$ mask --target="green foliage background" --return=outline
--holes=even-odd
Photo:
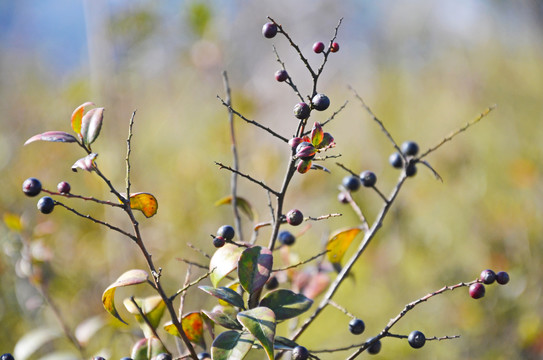
[[[74,193],[112,199],[105,186],[92,173],[72,173],[70,167],[82,154],[73,145],[37,143],[22,147],[28,137],[47,130],[70,130],[69,119],[73,108],[88,100],[106,108],[103,132],[93,147],[104,172],[122,189],[127,128],[131,112],[137,109],[133,146],[133,190],[153,193],[160,201],[157,217],[141,220],[143,235],[171,293],[182,285],[186,266],[177,257],[205,260],[185,245],[188,241],[212,254],[210,235],[233,218],[229,207],[214,207],[214,202],[229,193],[230,174],[214,165],[214,160],[231,164],[227,114],[215,95],[224,93],[220,71],[228,70],[235,109],[288,137],[296,129],[291,107],[298,101],[290,90],[272,78],[278,67],[270,45],[274,43],[296,82],[308,93],[309,76],[284,39],[265,40],[259,32],[268,15],[283,24],[314,65],[321,59],[310,51],[314,41],[328,41],[339,18],[345,18],[337,39],[342,49],[331,57],[318,89],[331,97],[333,110],[349,99],[348,106],[327,130],[335,136],[342,163],[356,171],[371,169],[378,175],[378,187],[388,194],[398,174],[386,163],[392,147],[346,87],[354,87],[399,142],[410,139],[426,149],[494,103],[499,106],[486,119],[427,158],[444,179],[442,184],[423,168],[405,186],[384,226],[334,300],[365,320],[367,337],[376,333],[409,302],[445,285],[472,280],[485,268],[509,271],[512,281],[507,287],[490,286],[484,299],[474,302],[463,289],[437,298],[411,312],[396,328],[397,332],[423,331],[428,336],[461,335],[461,339],[435,343],[414,352],[403,340],[385,339],[379,359],[538,359],[543,354],[542,258],[543,72],[543,11],[536,1],[500,2],[419,1],[369,2],[302,1],[252,2],[187,1],[177,4],[142,1],[116,4],[88,2],[85,11],[86,21],[72,26],[87,28],[88,51],[74,68],[61,69],[38,49],[14,46],[17,41],[0,43],[0,212],[21,215],[25,228],[22,234],[36,244],[36,256],[51,256],[44,276],[50,280],[50,293],[71,327],[94,315],[111,322],[89,346],[89,354],[110,347],[113,359],[127,355],[138,334],[107,317],[99,300],[103,290],[125,270],[145,267],[143,259],[131,241],[57,208],[49,217],[36,212],[35,199],[25,197],[20,190],[23,180],[34,175],[50,190],[63,180],[70,182]],[[0,352],[12,352],[15,343],[28,331],[44,325],[60,329],[49,308],[24,277],[19,237],[3,225],[0,229]],[[295,177],[285,209],[297,207],[312,217],[339,211],[345,216],[316,224],[292,248],[303,259],[315,254],[322,244],[323,234],[357,223],[356,215],[336,201],[337,187],[345,173],[329,161],[332,174],[314,173]],[[275,188],[280,185],[289,152],[282,143],[237,120],[241,168]],[[348,318],[333,308],[326,310],[299,342],[311,349],[341,347],[362,340],[347,332]],[[268,218],[267,195],[253,184],[240,180],[240,194],[250,200],[262,220]],[[90,204],[66,201],[103,220],[129,227],[121,213]],[[195,289],[188,293],[185,311],[214,306],[215,300]],[[355,194],[371,220],[381,205],[376,194],[364,191]],[[58,340],[33,358],[58,349],[71,349],[67,341]],[[342,359],[345,353],[322,355],[322,359]],[[311,118],[323,121],[330,111]],[[118,298],[132,294],[123,288]]]

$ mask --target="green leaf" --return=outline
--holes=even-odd
[[[244,250],[240,257],[238,265],[238,274],[241,286],[250,294],[252,294],[256,291],[260,290],[265,284],[271,273],[273,262],[273,255],[269,249],[258,246],[252,247]]]
[[[268,293],[261,299],[259,306],[270,308],[275,314],[276,320],[283,320],[296,317],[309,309],[314,301],[301,294],[297,294],[290,290],[284,289],[280,289]]]
[[[235,291],[227,287],[222,287],[216,288],[209,286],[199,286],[199,288],[205,292],[218,298],[232,305],[240,308],[245,309],[244,302],[242,296]]]
[[[347,250],[354,239],[361,231],[361,229],[357,227],[358,228],[352,228],[344,229],[337,231],[331,235],[326,247],[328,251],[327,255],[331,263],[340,263]]]
[[[230,273],[237,268],[239,259],[242,249],[232,244],[226,244],[217,250],[212,257],[210,261],[210,265],[209,269],[213,272],[210,275],[210,279],[213,286],[216,287],[221,280]]]
[[[274,350],[273,352],[276,323],[275,314],[271,309],[264,307],[257,307],[255,308],[238,313],[237,318],[240,323],[255,337],[265,350],[269,360],[274,360]]]
[[[141,193],[135,193],[130,195],[130,207],[135,210],[140,210],[147,218],[151,217],[157,213],[158,203],[156,199],[152,194],[140,192]]]
[[[153,336],[153,337],[141,339],[133,346],[131,354],[131,358],[134,360],[147,360],[167,351],[161,341],[157,338]]]
[[[251,205],[245,198],[241,197],[237,196],[239,197],[236,197],[236,205],[251,221],[255,221],[256,217],[256,213]],[[232,203],[233,198],[232,196],[228,196],[218,200],[215,204],[215,206],[223,205]]]
[[[81,126],[84,109],[86,107],[95,104],[91,102],[85,102],[85,103],[77,107],[72,114],[71,119],[71,126],[75,133],[81,136]]]
[[[15,359],[19,360],[25,360],[29,358],[38,350],[43,346],[53,340],[62,336],[60,332],[53,328],[37,328],[32,330],[19,339],[15,345],[13,354]]]
[[[298,345],[297,343],[287,338],[279,336],[275,337],[274,347],[275,349],[286,350],[291,350]]]
[[[213,360],[242,360],[247,354],[250,351],[255,339],[253,335],[249,333],[230,330],[231,331],[226,331],[218,335],[212,343],[211,352]]]
[[[134,285],[142,283],[148,281],[148,275],[146,271],[137,269],[133,269],[128,271],[124,273],[113,283],[105,290],[102,296],[102,301],[105,309],[112,315],[118,319],[122,322],[126,324],[126,323],[120,316],[117,311],[115,306],[114,299],[115,292],[118,287],[122,287]]]
[[[311,134],[311,143],[317,148],[318,148],[323,139],[323,131],[322,127],[319,122],[315,122],[312,129]]]
[[[23,144],[26,145],[36,141],[60,142],[64,142],[69,143],[77,141],[75,137],[72,135],[62,131],[48,131],[31,137]]]
[[[80,131],[82,138],[84,144],[89,145],[95,141],[98,136],[100,132],[103,120],[103,116],[104,108],[96,108],[88,111],[83,117],[81,123],[81,129]]]
[[[241,324],[237,320],[237,319],[222,311],[216,311],[209,312],[202,310],[203,313],[216,324],[228,329],[235,330],[241,330],[242,328]]]
[[[154,330],[157,328],[163,315],[165,308],[165,303],[159,295],[155,295],[147,298],[135,298],[134,300],[148,320]],[[149,338],[153,336],[153,331],[149,327],[147,323],[140,314],[137,308],[129,297],[123,302],[127,310],[134,315],[146,338]]]

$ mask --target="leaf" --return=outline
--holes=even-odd
[[[328,259],[333,263],[340,263],[343,257],[350,245],[354,239],[361,231],[361,229],[357,227],[358,228],[353,228],[343,229],[338,231],[331,235],[326,247]]]
[[[240,196],[236,197],[236,206],[241,209],[242,212],[252,221],[254,221],[256,217],[256,213],[254,212],[253,208],[249,202],[244,198]],[[233,198],[232,196],[228,196],[218,200],[215,204],[215,206],[223,205],[232,203]]]
[[[238,264],[238,274],[241,286],[250,294],[252,294],[262,288],[268,279],[271,273],[273,262],[273,257],[272,253],[269,249],[258,246],[256,246],[245,249],[241,255]]]
[[[47,343],[57,338],[61,337],[61,333],[57,330],[53,328],[37,328],[27,333],[19,339],[15,345],[13,355],[15,359],[20,360],[25,360],[30,357],[40,348]]]
[[[85,347],[89,342],[94,335],[98,333],[98,331],[106,325],[105,319],[101,316],[94,316],[87,319],[80,323],[75,329],[74,333],[75,337],[80,344]]]
[[[159,295],[155,295],[147,298],[135,298],[134,300],[148,320],[154,330],[157,328],[165,310],[165,304]],[[123,302],[127,310],[134,315],[146,338],[150,338],[153,334],[152,330],[140,314],[139,310],[134,304],[130,298],[126,298]]]
[[[29,144],[36,141],[60,142],[64,142],[69,143],[78,141],[73,135],[72,135],[62,131],[50,131],[35,135],[28,139],[24,144],[25,145]]]
[[[318,148],[323,139],[323,130],[321,125],[319,122],[315,122],[312,129],[311,134],[311,143],[317,148]]]
[[[4,212],[3,219],[5,224],[8,228],[9,230],[20,233],[23,229],[23,225],[20,216],[13,213],[8,212]]]
[[[284,289],[280,289],[268,293],[261,299],[259,306],[270,308],[275,313],[275,317],[277,321],[296,317],[309,309],[314,301],[301,294],[297,294],[290,290]]]
[[[182,323],[182,327],[188,339],[192,342],[196,344],[201,344],[203,339],[204,323],[203,318],[200,312],[192,312],[187,314],[183,315],[181,323]],[[203,347],[205,348],[205,344]]]
[[[141,193],[135,193],[130,195],[130,207],[135,210],[140,210],[147,218],[151,217],[157,213],[158,203],[156,199],[152,194],[140,192]]]
[[[237,320],[237,319],[232,317],[228,314],[222,311],[216,311],[209,312],[202,310],[203,313],[216,324],[228,329],[235,330],[241,330],[242,328],[241,324]]]
[[[91,102],[85,102],[85,103],[77,107],[72,114],[71,119],[71,126],[75,133],[81,135],[81,127],[84,108],[91,105],[95,104]]]
[[[98,155],[99,154],[93,153],[91,153],[85,157],[80,159],[76,161],[72,167],[72,171],[77,172],[78,167],[79,168],[88,171],[93,171],[95,166],[94,161]]]
[[[211,352],[213,360],[240,360],[244,358],[251,349],[255,339],[254,336],[249,333],[230,330],[231,331],[226,331],[218,335],[212,343]]]
[[[240,308],[245,309],[244,302],[242,296],[235,291],[227,287],[222,287],[216,288],[209,286],[199,286],[199,288],[205,292],[218,298],[232,305]]]
[[[89,145],[95,141],[98,136],[100,132],[103,120],[103,116],[104,108],[96,108],[88,111],[83,117],[81,123],[81,129],[80,133],[82,137],[83,143]]]
[[[114,298],[115,292],[118,287],[122,287],[134,285],[142,283],[148,281],[148,275],[146,271],[137,269],[133,269],[124,273],[113,283],[105,290],[102,296],[102,301],[105,309],[112,315],[124,323],[127,324],[120,316],[117,311],[114,302]]]
[[[265,307],[257,307],[255,308],[238,313],[237,318],[240,323],[257,339],[267,353],[269,360],[274,360],[274,354],[273,349],[276,325],[274,312],[270,309]]]
[[[311,299],[313,299],[323,292],[327,289],[330,282],[330,275],[325,272],[318,272],[309,278],[309,283],[304,287],[303,291],[303,295]]]
[[[162,353],[167,352],[167,351],[162,343],[158,338],[153,336],[154,337],[140,339],[132,348],[131,357],[134,360],[147,360],[153,358]]]
[[[216,287],[221,280],[230,273],[237,268],[238,262],[242,249],[232,244],[226,244],[217,250],[212,257],[210,261],[210,265],[209,269],[213,272],[210,275],[210,279],[213,286]]]
[[[297,165],[297,171],[302,174],[306,173],[311,169],[312,165],[312,161],[310,160],[300,160]]]
[[[276,336],[275,339],[274,344],[274,348],[276,349],[287,350],[291,350],[298,345],[297,343],[287,338],[279,336]]]

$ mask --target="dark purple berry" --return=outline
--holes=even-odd
[[[330,51],[334,53],[339,51],[339,44],[336,42],[332,43],[332,44],[330,48]]]
[[[352,191],[357,191],[360,187],[360,181],[359,177],[355,176],[347,176],[343,178],[342,183],[342,184],[347,190]]]
[[[313,46],[313,51],[316,53],[322,53],[324,50],[325,46],[323,42],[315,42]]]
[[[338,195],[338,201],[339,201],[343,204],[345,204],[349,203],[349,199],[347,194],[344,192],[340,192]]]
[[[220,248],[224,246],[226,242],[225,238],[221,236],[217,236],[213,238],[213,244],[216,248]]]
[[[71,188],[70,184],[64,181],[62,182],[61,182],[57,185],[57,189],[59,193],[63,193],[66,194],[70,193]]]
[[[280,70],[278,70],[275,74],[275,79],[280,82],[283,82],[287,80],[288,78],[288,74],[286,70],[282,69]]]
[[[380,340],[378,340],[375,342],[367,348],[369,354],[374,355],[379,353],[381,349],[381,344]],[[372,342],[374,338],[371,338],[366,341],[368,342]]]
[[[407,141],[403,143],[401,147],[402,152],[407,156],[413,156],[417,155],[418,151],[419,151],[419,147],[417,143],[412,141]]]
[[[0,360],[14,360],[14,358],[11,353],[7,353],[3,354],[0,358]]]
[[[134,360],[130,357],[123,357],[119,360]]]
[[[273,23],[269,22],[265,24],[264,23],[262,30],[262,34],[267,38],[274,38],[277,33],[278,29],[276,25]]]
[[[361,182],[364,187],[373,187],[376,183],[377,179],[376,174],[370,171],[365,171],[360,174],[360,178]]]
[[[281,231],[278,236],[280,243],[289,246],[294,244],[296,239],[294,235],[290,232],[286,230],[282,231]]]
[[[172,360],[172,355],[171,355],[168,353],[160,353],[162,354],[158,354],[155,358],[155,360]]]
[[[481,271],[480,280],[485,284],[493,284],[496,279],[496,275],[494,271],[489,269]]]
[[[301,211],[296,209],[291,209],[286,215],[286,221],[291,225],[296,226],[300,225],[303,221],[304,217]]]
[[[307,360],[309,357],[309,352],[305,347],[301,346],[297,346],[293,348],[292,353],[292,360]]]
[[[198,360],[207,360],[211,359],[211,355],[209,353],[205,352],[202,352],[197,354]]]
[[[411,177],[415,176],[417,172],[417,169],[415,163],[409,163],[407,167],[406,168],[406,176]]]
[[[22,189],[25,195],[32,197],[38,195],[41,191],[42,187],[41,183],[38,179],[34,178],[28,178],[23,182]]]
[[[328,108],[330,104],[330,100],[329,99],[326,95],[322,94],[316,94],[312,99],[312,104],[315,109],[319,111],[323,111],[327,109]]]
[[[408,337],[408,342],[412,348],[418,349],[419,348],[423,347],[426,341],[425,335],[421,332],[415,330],[410,333]]]
[[[501,271],[496,274],[496,282],[497,280],[498,284],[503,285],[507,284],[509,282],[510,278],[508,273],[503,271]]]
[[[395,168],[402,168],[403,164],[403,160],[401,156],[398,152],[394,152],[396,153],[391,154],[389,158],[389,163]]]
[[[44,214],[50,214],[53,210],[55,205],[54,201],[51,197],[47,196],[44,196],[38,201],[37,206],[38,210]]]
[[[365,328],[365,323],[360,319],[355,319],[357,318],[353,319],[349,322],[349,329],[352,334],[357,335],[361,334],[364,332]]]
[[[272,277],[271,276],[267,282],[266,282],[265,286],[267,290],[272,290],[276,289],[279,285],[279,281],[278,281],[277,277],[273,276]]]
[[[472,298],[474,299],[478,299],[484,297],[485,293],[485,288],[483,284],[481,283],[475,283],[469,286],[469,293]]]
[[[100,356],[96,356],[91,360],[106,360],[104,357]],[[3,357],[2,360],[4,360]]]
[[[223,237],[226,241],[230,241],[234,238],[235,234],[235,231],[233,227],[229,225],[222,225],[217,231],[217,236],[219,236]]]
[[[304,102],[296,104],[293,111],[296,118],[301,119],[306,119],[309,117],[310,113],[310,109],[308,105]]]

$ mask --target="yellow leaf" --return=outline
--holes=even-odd
[[[122,322],[126,324],[126,322],[119,315],[115,306],[114,299],[115,291],[117,287],[121,287],[139,284],[147,281],[148,277],[147,271],[142,270],[134,269],[128,271],[124,273],[113,283],[105,290],[102,296],[102,301],[105,309],[112,315],[118,319]]]
[[[7,227],[12,231],[17,232],[21,232],[23,228],[22,222],[20,216],[12,213],[6,212],[3,217],[4,222]]]
[[[326,249],[329,252],[327,253],[329,260],[333,263],[340,263],[344,255],[352,242],[357,235],[361,232],[361,228],[349,228],[345,229],[339,230],[332,234],[327,244]]]
[[[256,214],[253,209],[251,205],[247,200],[242,197],[237,196],[239,197],[236,197],[236,206],[241,209],[241,211],[250,219],[248,220],[254,221],[256,217]],[[227,204],[231,204],[232,202],[233,197],[232,196],[228,196],[218,200],[215,204],[215,206],[223,205]]]
[[[130,207],[133,209],[142,211],[147,218],[151,217],[156,214],[158,207],[158,203],[156,199],[152,194],[148,193],[136,193],[130,195]]]
[[[75,133],[80,135],[81,131],[81,125],[84,109],[87,106],[94,105],[94,103],[90,102],[86,102],[75,109],[71,117],[71,126]]]

